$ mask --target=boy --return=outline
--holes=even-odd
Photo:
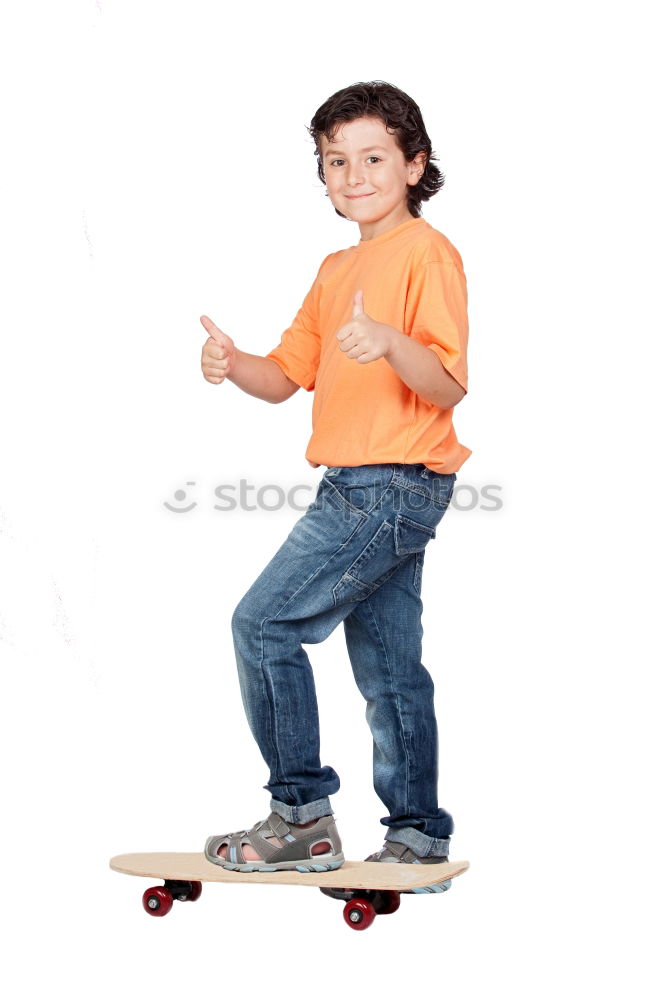
[[[354,84],[334,94],[317,111],[308,130],[315,142],[319,176],[338,214],[359,224],[360,243],[326,256],[299,312],[276,348],[264,357],[245,353],[205,315],[200,319],[209,336],[202,350],[202,374],[215,385],[227,378],[246,392],[273,403],[285,401],[300,387],[313,391],[313,431],[305,455],[311,467],[327,466],[315,499],[234,611],[232,629],[243,702],[251,730],[270,770],[271,814],[251,829],[209,837],[204,850],[210,861],[238,871],[323,871],[339,867],[345,859],[328,797],[340,788],[338,774],[320,763],[317,705],[312,669],[302,643],[322,642],[342,621],[355,680],[367,702],[366,716],[373,736],[373,786],[388,810],[384,847],[366,860],[394,863],[432,863],[447,860],[453,819],[437,805],[437,733],[431,677],[421,662],[421,580],[425,548],[451,499],[458,470],[472,452],[458,442],[452,423],[453,408],[467,392],[467,291],[462,262],[454,245],[420,216],[420,205],[443,185],[418,106],[404,92],[382,81]]]

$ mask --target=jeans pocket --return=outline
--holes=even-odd
[[[391,522],[383,521],[357,557],[352,562],[333,588],[334,604],[339,605],[349,600],[356,601],[363,599],[375,591],[396,569],[398,562],[395,554],[393,537],[394,533]]]
[[[431,526],[411,519],[402,514],[397,514],[394,529],[394,540],[395,550],[398,555],[407,555],[424,550],[430,540],[436,537],[436,529]]]

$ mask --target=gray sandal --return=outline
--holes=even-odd
[[[391,841],[385,841],[383,848],[379,851],[369,856],[365,860],[370,862],[391,863],[436,864],[448,861],[448,856],[420,857],[411,849],[405,845]],[[422,888],[401,891],[415,894],[440,893],[450,889],[452,879]]]
[[[339,868],[344,862],[340,838],[332,815],[323,816],[311,827],[305,829],[285,821],[276,812],[271,812],[268,818],[255,824],[251,829],[228,834],[211,836],[206,841],[204,853],[209,861],[226,869],[241,872],[271,872],[292,870],[302,872],[322,872]],[[243,852],[243,844],[253,847],[262,860],[245,861]],[[323,844],[327,846],[327,852],[312,854],[313,848]],[[220,857],[217,851],[226,844],[226,858]],[[268,837],[275,837],[279,842],[279,848],[269,842]]]

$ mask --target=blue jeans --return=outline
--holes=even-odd
[[[373,787],[390,814],[380,820],[388,829],[385,839],[407,845],[422,857],[448,854],[448,837],[453,831],[452,817],[437,805],[438,745],[432,679],[421,661],[421,580],[425,550],[450,502],[457,474],[437,474],[424,465],[389,464],[327,468],[314,500],[233,612],[232,630],[244,708],[252,732],[270,772],[271,807],[288,822],[303,823],[333,812],[328,797],[340,788],[339,776],[331,766],[321,766],[318,711],[312,667],[301,643],[321,643],[343,621],[348,652],[357,685],[367,703],[366,716],[373,738]]]

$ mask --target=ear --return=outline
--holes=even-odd
[[[407,183],[413,186],[419,182],[425,170],[426,165],[427,155],[425,151],[420,151],[409,164],[409,175]]]

